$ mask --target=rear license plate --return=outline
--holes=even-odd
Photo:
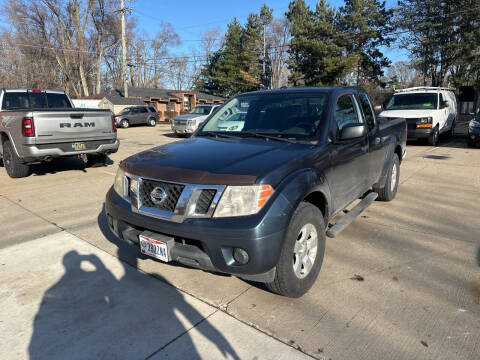
[[[72,143],[72,150],[77,151],[81,151],[86,150],[86,146],[85,143],[79,142],[75,142],[77,143]]]
[[[167,243],[162,241],[156,240],[150,237],[143,235],[139,235],[139,239],[140,249],[142,253],[166,262],[170,261],[169,260],[169,256]]]

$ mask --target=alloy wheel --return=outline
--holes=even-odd
[[[306,277],[310,272],[313,267],[316,258],[318,245],[318,236],[317,231],[314,225],[310,223],[306,223],[300,230],[294,246],[293,269],[296,276],[301,279]]]

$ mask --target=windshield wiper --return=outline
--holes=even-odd
[[[198,136],[203,136],[214,137],[233,138],[238,138],[238,136],[230,135],[222,133],[220,133],[212,131],[202,131],[195,135]]]
[[[244,133],[240,133],[240,135],[245,136],[255,137],[262,138],[270,140],[282,141],[283,142],[296,143],[297,141],[293,139],[287,138],[272,135],[262,134],[264,133],[246,132],[242,132]]]

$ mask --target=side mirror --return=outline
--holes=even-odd
[[[347,140],[359,138],[365,136],[367,133],[367,129],[366,124],[361,123],[363,124],[349,124],[345,125],[341,131],[340,136],[340,140]]]
[[[448,101],[443,101],[441,104],[441,109],[444,109],[449,107]]]

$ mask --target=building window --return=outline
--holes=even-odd
[[[460,102],[460,113],[465,115],[473,114],[475,111],[474,106],[474,102],[472,101],[463,101],[465,102]]]
[[[175,110],[175,103],[167,103],[166,106],[166,110],[169,111],[174,112]]]
[[[191,110],[190,107],[190,96],[188,95],[184,95],[184,109],[185,111],[189,111]]]

